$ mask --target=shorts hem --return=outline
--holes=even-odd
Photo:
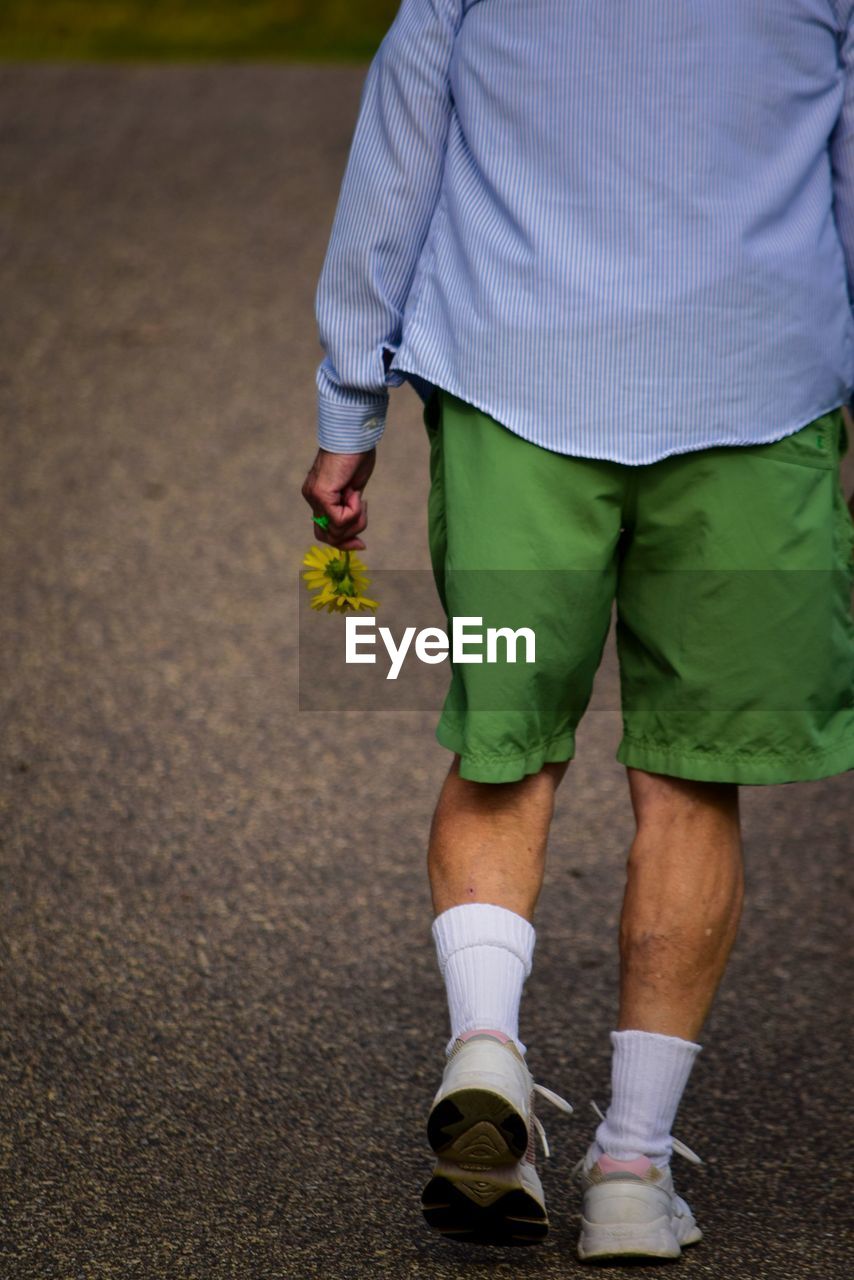
[[[624,735],[616,751],[616,760],[623,765],[692,780],[736,783],[746,785],[770,785],[783,783],[820,780],[854,769],[854,738],[850,738],[834,747],[800,756],[789,757],[747,754],[728,756],[711,752],[694,752],[667,745],[645,742]]]
[[[573,731],[565,732],[530,747],[527,751],[509,754],[496,753],[490,754],[473,753],[465,750],[463,733],[452,728],[441,719],[436,729],[436,738],[440,744],[460,756],[459,776],[464,779],[480,782],[508,782],[517,781],[530,774],[538,773],[546,763],[560,763],[571,760],[575,753],[575,735]]]

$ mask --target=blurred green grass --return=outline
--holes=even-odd
[[[0,60],[184,61],[303,60],[314,61],[365,61],[371,59],[400,6],[397,0],[276,0],[0,0]]]

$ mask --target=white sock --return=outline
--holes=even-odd
[[[519,1008],[524,982],[531,972],[535,935],[534,927],[524,917],[495,904],[471,903],[452,907],[436,917],[431,927],[440,970],[445,978],[451,1025],[451,1035],[446,1052],[463,1032],[478,1029],[498,1029],[514,1040],[521,1054],[527,1050],[518,1037]]]
[[[616,1159],[629,1160],[644,1154],[662,1169],[669,1163],[672,1152],[671,1128],[693,1065],[702,1046],[680,1038],[637,1030],[611,1031],[612,1055],[612,1098],[604,1120],[598,1126],[595,1137],[599,1150],[596,1156],[604,1152]]]

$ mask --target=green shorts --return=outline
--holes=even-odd
[[[575,755],[575,730],[589,702],[615,605],[623,734],[615,755],[620,764],[689,779],[755,784],[816,780],[854,769],[854,526],[841,487],[840,459],[850,445],[841,408],[770,444],[710,447],[639,465],[564,455],[523,440],[481,410],[438,388],[422,409],[430,444],[429,544],[436,585],[448,620],[477,618],[482,624],[462,624],[475,639],[459,650],[436,733],[440,743],[461,756],[461,777],[488,782],[512,781]],[[514,662],[502,628],[518,631]],[[486,636],[494,628],[491,663]]]

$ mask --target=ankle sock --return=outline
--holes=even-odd
[[[499,1029],[513,1039],[522,1055],[527,1050],[518,1037],[519,1008],[524,982],[531,972],[535,935],[534,927],[523,917],[505,908],[493,904],[471,903],[452,907],[434,918],[432,930],[440,970],[445,980],[451,1025],[451,1037],[445,1049],[448,1053],[457,1037],[467,1031],[479,1029]]]
[[[597,1157],[604,1152],[616,1159],[628,1160],[644,1154],[660,1168],[666,1167],[672,1155],[671,1129],[684,1089],[701,1046],[681,1038],[637,1030],[611,1031],[612,1054],[612,1097],[605,1117],[596,1130],[595,1141],[599,1149],[593,1154]]]

